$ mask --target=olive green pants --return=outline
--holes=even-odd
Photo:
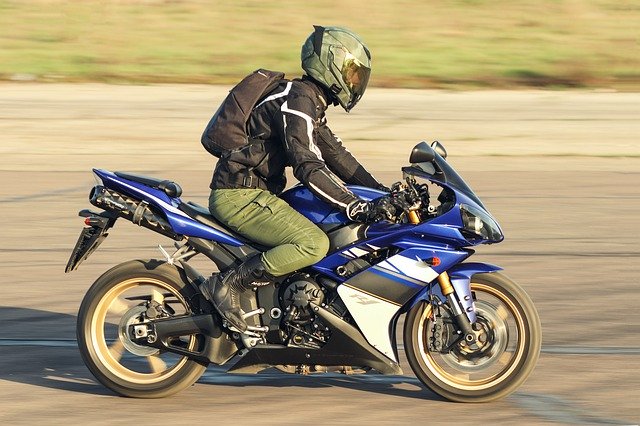
[[[266,271],[275,276],[280,276],[313,264],[321,260],[328,253],[329,241],[325,233],[309,220],[289,206],[286,202],[267,191],[256,189],[218,189],[212,191],[209,200],[209,208],[212,215],[242,236],[265,246],[274,247],[262,254]]]

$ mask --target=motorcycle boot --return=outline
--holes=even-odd
[[[224,272],[214,274],[208,279],[200,285],[200,290],[207,300],[209,300],[224,318],[233,326],[243,333],[247,330],[248,326],[243,316],[244,313],[241,307],[240,298],[241,294],[250,289],[267,285],[273,282],[275,277],[267,272],[262,261],[261,255],[256,255],[239,265]]]

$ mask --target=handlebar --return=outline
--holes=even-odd
[[[397,210],[400,209],[401,213],[396,215],[395,222],[398,223],[405,220],[410,223],[415,224],[421,223],[423,214],[422,209],[427,210],[428,215],[429,199],[429,190],[427,184],[418,184],[413,177],[409,176],[404,180],[394,183],[391,188],[390,196],[391,202]]]

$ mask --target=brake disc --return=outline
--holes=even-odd
[[[508,327],[504,319],[499,316],[493,306],[483,301],[477,301],[476,305],[478,318],[474,330],[476,337],[476,343],[470,346],[463,341],[454,346],[449,354],[442,357],[443,361],[451,367],[470,373],[477,370],[485,369],[491,365],[498,361],[507,348],[509,337]]]

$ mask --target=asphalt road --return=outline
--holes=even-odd
[[[443,92],[373,89],[351,115],[332,111],[329,121],[354,154],[385,183],[395,182],[412,146],[421,139],[440,139],[449,150],[449,158],[501,223],[507,239],[500,245],[479,248],[475,259],[498,264],[531,295],[539,310],[543,328],[543,351],[535,372],[515,394],[495,403],[471,405],[448,403],[422,387],[404,363],[405,376],[357,375],[296,376],[273,372],[256,375],[228,375],[222,367],[211,367],[193,387],[163,401],[119,398],[96,382],[81,361],[74,340],[76,313],[86,288],[105,270],[128,259],[158,257],[157,244],[171,241],[123,221],[118,223],[98,252],[70,275],[62,271],[82,225],[76,211],[90,206],[86,198],[93,183],[91,167],[142,173],[175,180],[185,189],[183,198],[205,204],[213,161],[197,142],[202,129],[226,88],[206,86],[128,86],[5,84],[0,85],[0,260],[2,264],[0,314],[0,424],[111,424],[152,423],[201,424],[395,423],[466,424],[636,424],[640,422],[639,315],[640,238],[640,94],[593,92]]]

